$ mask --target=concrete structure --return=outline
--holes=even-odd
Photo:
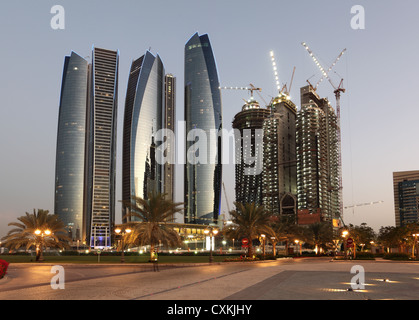
[[[404,171],[402,172],[393,172],[393,184],[394,194],[395,214],[395,218],[396,226],[399,227],[404,226],[411,223],[418,223],[419,221],[418,209],[419,205],[419,171]]]
[[[296,147],[296,120],[297,108],[287,95],[281,94],[273,99],[269,107],[270,113],[269,117],[264,122],[263,127],[264,131],[263,166],[263,203],[266,209],[273,214],[277,214],[281,215],[286,214],[297,214],[297,205],[296,201],[297,189]]]
[[[298,216],[299,224],[310,224],[315,222],[326,221],[333,222],[333,219],[338,219],[340,215],[341,200],[339,182],[339,161],[337,117],[328,100],[324,98],[320,98],[314,89],[310,86],[301,88],[301,108],[298,113],[296,122],[297,158],[297,183],[298,205]]]
[[[233,128],[238,130],[239,140],[235,141],[241,145],[236,145],[235,152],[236,159],[235,170],[235,187],[236,201],[242,203],[256,203],[262,206],[262,192],[263,186],[262,182],[263,134],[263,124],[265,119],[270,115],[270,111],[265,108],[261,108],[258,102],[252,98],[242,107],[242,111],[235,115],[232,125]]]

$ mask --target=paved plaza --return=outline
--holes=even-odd
[[[191,265],[159,265],[159,272],[154,272],[151,265],[91,265],[69,264],[63,265],[65,285],[63,289],[52,289],[51,280],[56,274],[51,272],[52,265],[47,263],[41,264],[11,264],[6,278],[0,280],[0,300],[217,300],[367,300],[419,300],[419,262],[398,262],[381,260],[371,261],[333,261],[329,258],[304,258],[302,259],[285,259],[254,263],[241,262]],[[364,289],[354,290],[350,282],[354,279],[364,279]],[[350,273],[354,265],[357,272]]]

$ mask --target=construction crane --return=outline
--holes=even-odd
[[[273,51],[270,51],[270,55],[272,64],[276,86],[279,93],[280,94],[284,94],[288,96],[290,96],[291,89],[294,77],[295,71],[296,68],[294,67],[290,83],[289,88],[287,88],[287,84],[286,84],[281,87],[281,84],[279,78],[277,63],[276,64],[275,56]]]
[[[337,141],[338,159],[339,181],[339,186],[340,206],[340,215],[344,214],[343,213],[342,188],[343,190],[342,177],[342,170],[341,147],[341,141],[340,118],[340,99],[341,93],[345,93],[345,89],[342,87],[343,83],[343,79],[341,79],[339,86],[335,85],[329,76],[330,72],[340,59],[345,52],[347,50],[345,49],[341,52],[327,71],[323,67],[317,58],[312,51],[304,41],[302,44],[312,58],[314,62],[318,67],[322,73],[322,77],[313,89],[316,90],[318,86],[325,77],[333,87],[336,100],[336,105],[337,127]]]
[[[254,97],[254,96],[253,92],[257,92],[259,96],[265,104],[266,106],[267,104],[265,100],[261,95],[260,92],[263,90],[260,88],[258,88],[253,85],[254,84],[249,84],[250,87],[219,87],[219,89],[232,90],[247,90],[250,92],[252,100]]]
[[[373,202],[358,204],[344,207],[344,209],[349,209],[358,207],[365,206],[373,205],[382,203],[385,201],[375,201],[377,202]]]

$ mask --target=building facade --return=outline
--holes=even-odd
[[[216,224],[220,213],[222,172],[221,157],[221,137],[216,133],[222,129],[222,111],[220,86],[216,64],[210,41],[207,34],[199,36],[196,32],[185,45],[185,122],[186,135],[185,147],[186,151],[184,176],[185,210],[184,215],[185,223]]]
[[[298,113],[296,122],[297,160],[297,183],[298,205],[298,219],[300,224],[308,224],[316,222],[325,221],[333,222],[333,219],[339,219],[341,206],[340,203],[339,168],[338,139],[337,130],[339,130],[336,115],[328,100],[324,98],[320,98],[311,86],[301,87],[301,109]]]
[[[236,142],[237,144],[235,150],[236,161],[235,168],[235,186],[236,202],[245,203],[255,203],[262,206],[262,196],[263,146],[263,124],[265,119],[269,116],[270,112],[268,109],[260,107],[259,103],[252,98],[242,107],[242,111],[235,115],[232,125],[233,129],[237,129],[239,138]]]
[[[272,100],[269,107],[270,113],[263,125],[264,135],[263,180],[263,203],[266,210],[273,214],[280,215],[294,215],[296,218],[297,210],[297,179],[296,156],[296,121],[297,107],[286,94],[281,94]]]
[[[419,171],[405,171],[403,172],[394,172],[393,175],[394,202],[395,204],[395,218],[396,226],[399,227],[405,226],[412,223],[419,223],[419,213],[418,209],[419,205]]]
[[[163,117],[163,128],[175,133],[176,127],[175,125],[176,121],[175,113],[176,111],[176,78],[171,74],[167,74],[165,77],[165,89],[164,91],[165,95]],[[168,200],[174,201],[175,177],[175,166],[174,161],[168,161],[164,163],[163,168],[163,192]],[[167,157],[171,154],[173,160],[173,156],[175,152],[175,142],[168,139],[167,142],[167,147],[165,151],[166,152],[165,156]]]
[[[64,224],[69,233],[70,238],[74,241],[81,240],[85,241],[86,235],[85,224],[84,201],[83,203],[85,188],[86,138],[87,126],[86,120],[87,114],[87,104],[89,96],[88,85],[90,74],[90,63],[73,51],[70,56],[65,57],[60,98],[57,138],[55,185],[55,191],[54,212]]]
[[[116,138],[118,83],[119,52],[98,48],[93,48],[92,59],[91,94],[90,105],[88,109],[88,123],[89,129],[87,147],[87,164],[85,205],[87,214],[86,224],[87,236],[90,247],[109,247],[111,243],[111,234],[115,219],[115,189],[116,167]]]
[[[123,160],[123,222],[131,221],[131,218],[125,216],[127,212],[125,204],[130,202],[135,196],[147,200],[149,193],[155,192],[162,193],[162,166],[157,159],[156,151],[157,153],[158,143],[156,138],[156,134],[162,127],[162,117],[164,98],[164,69],[163,64],[159,56],[155,56],[148,50],[145,55],[132,62],[127,91],[125,107],[124,123]]]

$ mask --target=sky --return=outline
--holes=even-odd
[[[336,86],[343,77],[346,91],[342,96],[341,111],[343,206],[379,201],[383,203],[344,210],[344,222],[358,225],[365,222],[377,231],[382,226],[395,225],[392,173],[396,171],[418,170],[419,143],[416,137],[419,112],[416,91],[419,86],[417,54],[419,50],[417,13],[419,4],[416,0],[393,1],[385,0],[340,1],[332,0],[299,0],[293,1],[271,0],[184,0],[124,1],[94,0],[14,1],[6,0],[1,3],[0,18],[0,238],[11,229],[6,225],[34,209],[54,210],[55,157],[60,90],[64,57],[74,51],[90,60],[92,46],[120,51],[119,78],[117,181],[116,199],[121,200],[121,154],[124,104],[130,64],[148,50],[161,56],[166,72],[177,76],[177,121],[183,121],[184,45],[195,32],[209,35],[217,64],[221,85],[244,87],[253,84],[263,90],[255,98],[261,102],[270,100],[277,92],[269,52],[274,50],[281,83],[290,83],[292,72],[296,67],[291,93],[294,104],[300,105],[299,89],[309,81],[315,85],[322,75],[301,43],[306,42],[327,70],[343,48],[348,49],[329,75]],[[246,90],[222,90],[223,127],[229,130],[234,116],[250,96]],[[234,199],[234,164],[223,167],[223,178],[227,191],[222,198],[222,212],[228,212],[227,197],[230,208]],[[56,4],[64,7],[64,29],[53,29],[50,24],[55,15],[50,9]],[[360,12],[350,13],[354,5],[363,5],[365,16],[365,29],[354,29],[351,22]],[[322,81],[317,92],[335,105],[333,88],[328,81]],[[183,169],[178,165],[175,201],[183,202]],[[116,208],[116,223],[121,222],[120,208]]]

